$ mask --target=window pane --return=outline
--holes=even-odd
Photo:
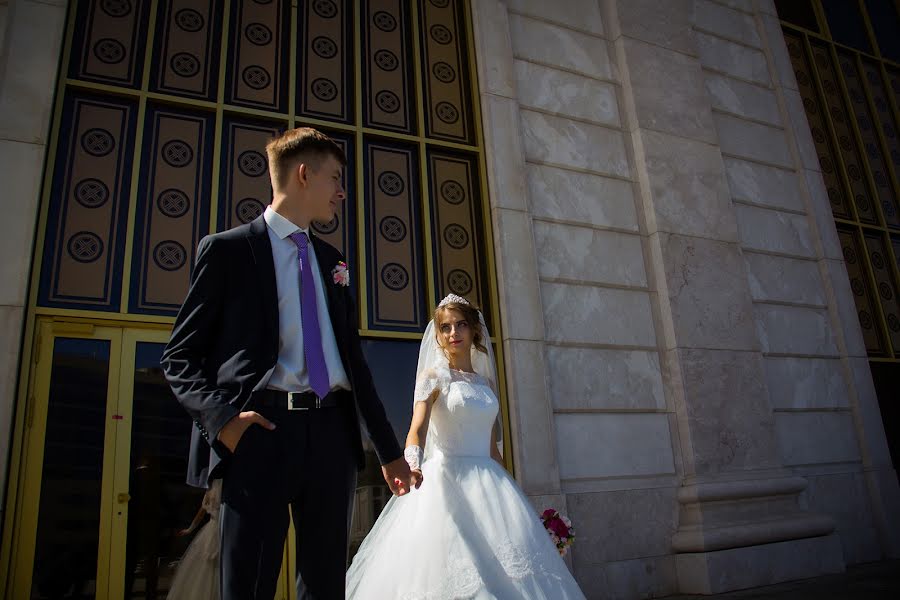
[[[97,558],[99,539],[101,493],[110,345],[108,341],[59,338],[54,342],[39,508],[31,599],[72,598],[83,599],[94,598],[96,588]]]
[[[871,53],[871,48],[866,33],[862,18],[856,0],[821,0],[833,40],[837,42]]]
[[[820,32],[811,0],[776,0],[775,4],[778,15],[780,19],[787,22],[812,31]]]
[[[900,63],[900,24],[895,3],[891,0],[866,0],[866,5],[870,21],[874,30],[881,53],[886,58]]]

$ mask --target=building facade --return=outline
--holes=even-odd
[[[846,566],[900,555],[900,491],[892,461],[900,451],[900,418],[893,404],[900,375],[900,141],[900,60],[897,7],[892,1],[652,0],[300,0],[59,0],[0,2],[0,166],[5,184],[1,244],[0,452],[5,486],[0,577],[5,597],[161,598],[186,542],[172,534],[190,521],[202,494],[183,485],[189,419],[172,399],[157,363],[186,287],[198,239],[256,217],[270,197],[262,144],[281,128],[308,124],[332,134],[351,158],[346,175],[349,198],[336,220],[315,229],[349,257],[365,349],[395,429],[405,435],[418,342],[435,301],[452,291],[483,306],[500,362],[504,458],[537,510],[551,505],[570,515],[579,534],[569,564],[589,598],[635,598],[722,591],[842,571]],[[353,539],[363,537],[386,500],[374,460],[360,476]],[[287,544],[282,596],[291,598],[292,549]]]

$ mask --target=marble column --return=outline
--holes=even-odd
[[[843,570],[843,561],[832,518],[803,510],[799,500],[807,481],[792,475],[783,462],[768,393],[764,363],[738,225],[736,206],[732,203],[724,162],[721,129],[732,124],[711,106],[694,26],[702,10],[692,1],[611,0],[604,3],[623,87],[623,117],[630,135],[640,193],[641,227],[650,249],[650,286],[660,321],[658,341],[663,352],[666,389],[674,405],[681,462],[678,529],[672,539],[680,592],[711,593]],[[741,145],[775,157],[788,154],[787,143],[770,130],[738,124]],[[703,18],[726,19],[714,12],[727,9],[716,2],[703,7]]]
[[[64,0],[44,2],[14,0],[0,3],[0,137],[0,175],[4,188],[3,217],[0,221],[0,353],[0,481],[7,482],[9,448],[12,437],[12,417],[18,391],[17,384],[27,309],[27,293],[40,197],[57,74],[61,53],[67,4]]]

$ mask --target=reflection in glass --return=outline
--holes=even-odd
[[[364,339],[362,343],[362,349],[372,374],[375,385],[400,445],[404,445],[412,414],[412,399],[420,341],[414,340],[409,341]],[[384,482],[379,464],[370,440],[363,432],[363,442],[366,458],[366,468],[358,474],[357,488],[350,540],[350,559],[355,553],[392,494]]]
[[[819,29],[811,0],[775,0],[776,10],[780,19],[787,22],[812,31],[819,32]]]
[[[193,488],[185,483],[192,421],[171,393],[158,362],[165,344],[140,342],[136,347],[131,445],[128,527],[127,536],[125,598],[161,599],[166,597],[177,564],[191,540],[191,536],[179,537],[175,533],[188,526],[200,506],[204,490]]]
[[[57,338],[54,343],[50,381],[45,443],[31,595],[32,599],[86,599],[95,597],[99,532],[102,473],[110,345],[110,341]]]
[[[845,0],[821,0],[833,41],[870,53],[871,49],[857,2]]]
[[[900,23],[895,3],[890,0],[866,0],[866,5],[869,16],[877,41],[882,56],[896,62],[900,62]]]

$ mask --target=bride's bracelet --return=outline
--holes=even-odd
[[[424,452],[418,445],[412,445],[405,448],[404,457],[411,470],[420,470],[424,459]]]

